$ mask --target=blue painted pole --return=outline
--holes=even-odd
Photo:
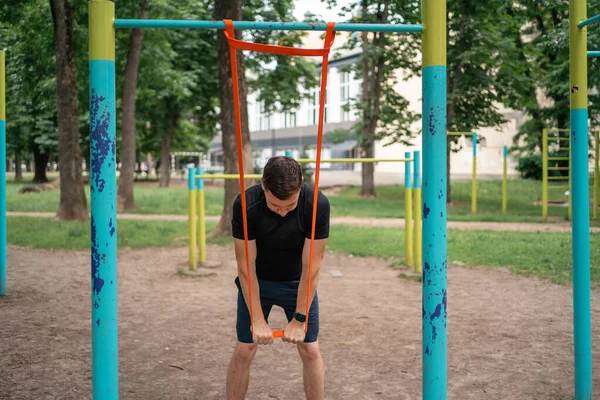
[[[600,57],[600,51],[588,51],[587,53],[589,57]]]
[[[593,17],[585,20],[581,22],[577,25],[580,28],[582,28],[586,26],[594,23],[600,21],[600,15],[597,15]]]
[[[571,135],[570,139],[572,190],[572,237],[573,283],[574,331],[574,344],[575,400],[592,400],[592,360],[591,301],[590,294],[590,240],[589,217],[588,166],[588,81],[587,58],[587,29],[579,29],[577,24],[587,17],[587,0],[570,0],[570,69]],[[584,26],[599,20],[599,15],[579,25]]]
[[[5,52],[0,50],[0,186],[0,275],[0,296],[5,296],[7,293],[7,241],[6,218],[6,137],[5,102]]]
[[[92,395],[94,400],[113,400],[118,398],[118,345],[117,248],[116,189],[116,128],[115,83],[114,6],[112,2],[101,0],[92,0],[89,4],[90,127],[91,169],[90,189],[91,197],[91,232],[92,328]]]
[[[128,19],[117,19],[114,24],[116,28],[161,28],[184,29],[226,29],[223,21],[174,20],[150,20]],[[326,23],[279,22],[261,22],[233,21],[234,29],[243,30],[261,30],[274,31],[278,30],[303,31],[326,31]],[[415,24],[369,24],[339,23],[335,26],[334,31],[358,32],[362,31],[369,32],[395,32],[399,33],[414,32],[423,32],[423,25]]]
[[[423,378],[422,383],[423,399],[429,400],[447,399],[447,280],[446,276],[447,245],[446,230],[447,224],[446,201],[447,144],[446,123],[446,108],[447,104],[446,83],[446,0],[422,0],[422,19],[424,27],[423,44],[422,93],[423,97],[422,110],[423,190],[423,234],[422,311],[422,358]]]

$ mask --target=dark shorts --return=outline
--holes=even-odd
[[[263,313],[267,322],[271,310],[274,305],[281,307],[284,311],[287,318],[288,322],[292,320],[296,307],[299,281],[291,281],[283,282],[262,280],[258,279],[260,296]],[[238,288],[237,313],[237,317],[236,328],[238,341],[244,343],[253,343],[250,325],[250,316],[239,282],[239,278],[236,278],[235,282]],[[318,337],[319,325],[319,316],[318,297],[316,291],[310,308],[308,321],[308,328],[304,342],[309,343],[316,342]],[[271,327],[274,329],[282,329],[285,327]],[[255,297],[253,293],[253,302],[255,301]]]

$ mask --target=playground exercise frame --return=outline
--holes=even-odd
[[[90,99],[91,185],[92,239],[91,248],[92,270],[92,390],[94,399],[117,399],[118,393],[117,263],[115,161],[116,148],[115,71],[115,28],[178,28],[225,29],[224,21],[192,21],[115,20],[114,3],[104,0],[92,0],[89,4],[90,65]],[[335,31],[422,32],[423,74],[423,137],[423,276],[423,340],[422,344],[423,372],[423,399],[446,398],[447,384],[446,214],[446,0],[422,0],[422,25],[337,24]],[[250,22],[234,22],[235,29],[298,30],[324,31],[327,24]]]
[[[94,400],[118,399],[117,255],[116,214],[116,179],[115,28],[178,28],[225,29],[224,22],[200,21],[115,20],[114,3],[104,0],[91,0],[89,4],[90,68],[91,219],[92,347],[92,392]],[[446,102],[446,0],[422,0],[422,25],[337,24],[335,31],[422,32],[422,76],[423,222],[422,337],[423,399],[447,399],[447,297],[446,262],[447,258],[446,171]],[[571,0],[571,74],[572,100],[573,198],[574,202],[573,235],[575,355],[575,388],[577,399],[591,399],[592,378],[590,308],[590,255],[587,177],[587,140],[575,141],[576,134],[587,138],[587,82],[585,29],[578,29],[577,24],[586,18],[586,0]],[[234,22],[235,29],[294,30],[324,31],[327,24],[250,22]]]
[[[405,221],[405,262],[407,266],[413,267],[415,272],[422,272],[421,226],[422,222],[420,205],[421,201],[420,170],[420,151],[414,151],[414,159],[410,159],[410,153],[405,153],[405,158],[401,159],[331,159],[321,160],[321,163],[345,163],[349,162],[360,163],[393,162],[405,162],[405,201],[404,205]],[[206,261],[206,226],[205,221],[204,186],[205,180],[222,179],[240,179],[238,174],[204,174],[203,168],[196,168],[190,167],[188,171],[188,225],[189,233],[188,248],[189,252],[188,263],[189,271],[196,271],[199,263],[201,267]],[[245,179],[260,179],[263,175],[251,174],[244,174]],[[296,159],[300,163],[307,164],[316,163],[315,159]],[[414,164],[414,181],[411,185],[411,178],[410,163]],[[414,212],[413,209],[413,197],[414,199]]]

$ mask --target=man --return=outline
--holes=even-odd
[[[268,324],[268,316],[273,305],[283,307],[289,324],[284,329],[283,341],[296,344],[303,363],[304,390],[308,400],[324,400],[324,366],[317,340],[319,327],[318,298],[316,291],[321,264],[329,232],[330,207],[326,196],[319,192],[310,291],[311,304],[306,335],[304,329],[306,314],[314,188],[303,184],[301,167],[292,157],[272,157],[265,166],[261,183],[246,190],[246,198],[250,267],[250,278],[248,279],[244,241],[241,196],[234,201],[232,225],[238,271],[236,282],[238,289],[237,316],[236,328],[238,341],[228,368],[226,393],[228,400],[244,399],[248,387],[250,366],[259,345],[273,344],[273,331]],[[249,311],[248,280],[251,286],[252,302],[252,331]]]

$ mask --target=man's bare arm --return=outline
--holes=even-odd
[[[302,255],[302,272],[301,279],[299,284],[296,311],[303,314],[306,314],[309,269],[310,249],[311,239],[305,239],[305,242]],[[317,287],[319,279],[321,266],[324,255],[327,242],[327,239],[314,240],[313,261],[310,291],[310,303],[312,303]]]
[[[260,344],[271,344],[273,341],[272,332],[265,320],[261,305],[260,296],[260,291],[256,271],[256,258],[257,252],[255,240],[248,241],[248,245],[250,265],[250,276],[248,276],[248,272],[244,242],[244,240],[234,239],[235,252],[238,269],[238,275],[244,298],[248,309],[251,310],[252,319],[251,323],[254,334],[254,341]],[[252,298],[252,307],[250,307],[250,300],[248,288],[248,282],[250,282]]]

